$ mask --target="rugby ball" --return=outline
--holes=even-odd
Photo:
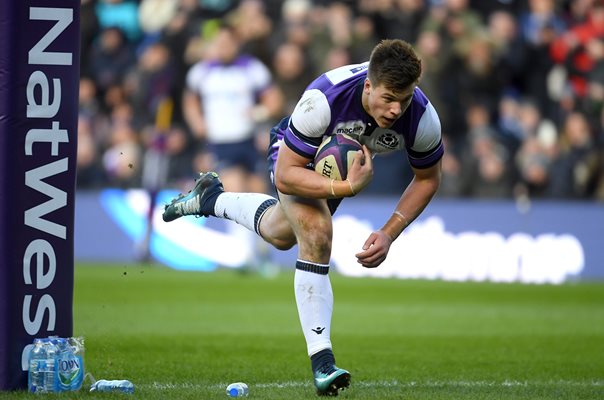
[[[326,138],[319,147],[315,156],[314,163],[314,168],[316,172],[326,177],[337,180],[345,180],[350,167],[358,150],[362,149],[361,144],[351,137],[345,134],[336,134]]]

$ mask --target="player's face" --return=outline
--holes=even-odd
[[[221,61],[224,63],[229,63],[233,61],[236,57],[238,53],[239,49],[239,45],[237,39],[231,31],[221,30],[216,36],[210,48],[210,53],[214,57],[210,57]]]
[[[408,107],[411,101],[416,84],[411,85],[400,92],[394,92],[386,88],[382,85],[377,86],[373,86],[370,81],[366,79],[364,85],[363,105],[367,113],[373,117],[381,128],[389,128],[401,117]]]

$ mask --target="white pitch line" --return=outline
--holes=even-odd
[[[595,387],[604,387],[604,381],[570,381],[566,380],[550,381],[504,381],[500,382],[488,381],[428,381],[418,382],[414,381],[402,382],[393,380],[391,381],[366,381],[352,382],[353,387],[369,388],[384,387],[423,388],[452,387],[519,387],[542,386]],[[179,383],[177,384],[153,382],[155,383],[135,385],[139,387],[160,390],[187,389],[224,389],[229,383],[205,385],[192,383]],[[311,387],[311,381],[287,381],[285,382],[247,384],[251,388],[262,388],[275,389],[305,387]]]

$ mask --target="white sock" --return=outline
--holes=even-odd
[[[296,269],[294,281],[295,291],[295,295],[300,321],[307,345],[308,355],[310,356],[321,350],[332,347],[330,339],[330,329],[333,306],[333,294],[329,277],[327,274],[322,274]],[[329,266],[303,261],[302,262],[308,264],[313,264],[318,266],[327,268]],[[298,263],[302,261],[298,259]]]
[[[215,215],[219,217],[228,219],[237,222],[250,230],[258,233],[257,225],[262,215],[266,209],[277,202],[275,198],[265,194],[257,193],[242,193],[224,192],[218,196],[214,207]]]

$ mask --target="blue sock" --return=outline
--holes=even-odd
[[[320,367],[326,364],[330,364],[335,365],[335,358],[332,349],[328,348],[320,351],[316,353],[311,356],[311,366],[313,372],[317,371]]]

